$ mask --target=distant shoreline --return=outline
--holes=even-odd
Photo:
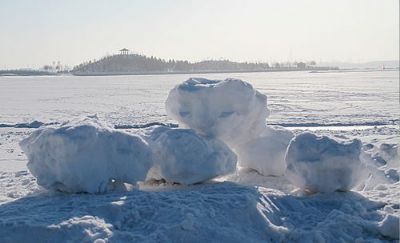
[[[23,74],[10,72],[2,74],[0,69],[0,77],[13,77],[36,76],[118,76],[141,75],[165,75],[188,74],[212,74],[235,73],[256,73],[279,72],[301,72],[308,71],[311,73],[341,72],[365,72],[388,71],[396,71],[400,70],[396,68],[380,69],[346,69],[332,68],[320,67],[322,68],[302,69],[298,69],[294,68],[290,69],[280,69],[258,70],[238,70],[216,71],[192,71],[190,72],[186,71],[182,72],[101,72],[79,73],[44,73],[40,72],[24,73]]]
[[[111,76],[134,75],[164,75],[187,74],[202,74],[225,73],[251,73],[274,72],[280,72],[303,71],[325,71],[340,70],[337,68],[328,68],[322,67],[320,68],[305,69],[289,68],[285,69],[283,68],[279,69],[259,70],[232,70],[210,71],[186,71],[178,72],[180,71],[168,72],[94,72],[82,73],[78,72],[72,73],[71,74],[75,76]]]

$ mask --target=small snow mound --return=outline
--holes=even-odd
[[[248,83],[237,79],[211,80],[200,78],[191,78],[171,90],[166,101],[166,110],[168,115],[172,118],[178,121],[181,126],[193,129],[201,135],[219,138],[230,146],[236,144],[245,142],[261,133],[265,128],[265,120],[269,113],[269,111],[266,106],[267,97],[257,91]]]
[[[379,223],[378,227],[381,234],[392,239],[399,239],[399,224],[400,218],[397,216],[393,214],[387,214],[384,219],[380,222]]]
[[[383,143],[379,146],[379,150],[376,155],[376,156],[380,157],[386,161],[388,167],[399,168],[400,166],[399,148],[398,144],[391,144]]]
[[[363,165],[360,160],[361,144],[360,140],[355,139],[351,142],[346,143],[342,142],[338,142],[326,136],[320,137],[310,133],[302,133],[291,140],[286,154],[287,172],[287,178],[295,185],[305,190],[312,192],[321,192],[346,191],[356,186],[363,174]]]
[[[188,185],[189,184],[199,183],[213,178],[217,176],[223,175],[234,172],[236,168],[236,163],[237,159],[235,154],[222,142],[218,140],[209,138],[204,138],[196,134],[193,130],[185,129],[174,129],[163,127],[159,127],[153,131],[150,136],[152,149],[154,156],[154,162],[159,170],[159,177],[171,182],[175,182]]]
[[[235,152],[237,153],[240,166],[257,170],[260,173],[264,175],[282,176],[286,171],[285,155],[289,142],[295,136],[292,132],[282,127],[270,127],[268,126],[262,135],[236,147]]]
[[[37,179],[38,184],[48,189],[54,189],[69,192],[81,192],[98,193],[107,191],[112,182],[124,182],[132,184],[145,179],[147,172],[152,165],[152,156],[151,151],[147,143],[140,137],[113,130],[107,127],[94,122],[86,121],[85,123],[76,125],[68,125],[58,128],[46,128],[36,131],[30,136],[22,141],[20,145],[28,158],[28,167],[30,171]]]

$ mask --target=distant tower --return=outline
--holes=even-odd
[[[125,48],[124,48],[120,50],[119,49],[120,55],[128,55],[129,54],[129,50]]]

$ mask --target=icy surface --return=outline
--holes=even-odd
[[[292,132],[281,127],[267,127],[260,136],[254,138],[247,142],[236,147],[235,151],[238,155],[240,166],[253,169],[264,175],[268,176],[269,175],[280,176],[284,175],[286,169],[285,154],[290,141],[294,136]]]
[[[187,129],[173,129],[162,127],[154,129],[151,133],[150,140],[151,147],[153,151],[155,164],[158,168],[159,177],[167,181],[180,183],[185,185],[203,182],[212,178],[234,172],[236,169],[236,163],[237,159],[235,154],[222,142],[218,140],[209,138],[204,138],[196,134],[193,130]]]
[[[107,120],[114,124],[139,124],[153,122],[163,122],[167,121],[164,103],[170,90],[176,85],[190,78],[192,74],[179,74],[181,75],[115,76],[81,77],[75,76],[25,77],[0,77],[0,124],[30,123],[35,120],[45,123],[54,121],[63,122],[72,118],[85,116],[96,113],[103,120]],[[246,73],[216,74],[202,74],[203,78],[223,80],[230,77],[249,81],[259,92],[268,96],[268,105],[271,112],[268,123],[272,124],[299,126],[303,125],[348,124],[358,125],[367,124],[372,125],[391,124],[393,120],[399,121],[400,113],[398,98],[399,82],[399,71],[376,71],[374,72],[340,72],[324,73],[290,72]]]
[[[266,121],[269,111],[266,106],[266,102],[267,97],[257,91],[248,83],[238,79],[212,80],[201,78],[191,78],[171,90],[166,101],[166,110],[168,115],[179,122],[182,126],[193,129],[200,134],[205,136],[218,138],[232,146],[246,142],[264,130]]]
[[[86,124],[68,125],[58,128],[47,128],[35,131],[32,135],[22,141],[20,144],[22,148],[29,160],[28,167],[30,171],[37,179],[38,184],[46,188],[69,192],[82,192],[99,193],[107,191],[113,183],[127,183],[134,184],[145,179],[148,171],[152,165],[152,157],[151,150],[148,145],[141,137],[110,129],[87,120]]]
[[[320,137],[310,133],[302,133],[290,141],[285,160],[287,164],[287,178],[295,185],[305,190],[312,192],[319,192],[348,191],[359,183],[364,172],[364,168],[360,160],[361,144],[361,140],[353,140],[352,142],[342,143],[325,136]]]

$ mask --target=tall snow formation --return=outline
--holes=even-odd
[[[181,126],[193,129],[201,135],[209,137],[215,137],[220,139],[230,146],[234,146],[238,144],[244,143],[262,133],[265,128],[266,118],[269,114],[266,104],[267,97],[254,89],[251,84],[238,79],[212,80],[201,78],[192,78],[172,88],[166,101],[166,110],[168,115],[172,118],[178,121]]]
[[[167,99],[166,106],[167,114],[172,118],[177,120],[181,126],[193,129],[203,136],[218,138],[227,144],[237,155],[240,166],[257,170],[260,174],[280,176],[284,174],[286,167],[284,160],[284,156],[288,144],[293,135],[290,131],[282,128],[275,129],[271,127],[266,127],[266,119],[269,114],[267,106],[267,97],[253,88],[251,84],[238,79],[212,80],[200,78],[191,78],[171,90]]]
[[[86,124],[73,125],[69,125],[58,128],[47,128],[36,131],[29,137],[21,141],[20,145],[27,156],[29,161],[28,167],[31,172],[37,179],[38,184],[48,189],[54,189],[69,192],[78,192],[101,193],[107,191],[112,185],[113,181],[117,182],[134,184],[138,181],[143,181],[148,171],[152,165],[152,157],[151,150],[148,145],[141,137],[110,129],[95,123],[86,122]]]
[[[158,168],[159,176],[167,181],[176,182],[182,184],[193,184],[203,182],[212,178],[234,172],[236,169],[236,163],[237,159],[235,154],[222,142],[216,139],[208,138],[204,138],[198,135],[192,129],[173,129],[160,127],[153,130],[151,138],[155,139],[150,143],[153,151],[155,164]]]
[[[286,174],[288,179],[295,185],[305,190],[312,192],[320,192],[347,191],[354,187],[359,181],[363,174],[364,168],[360,160],[361,145],[361,141],[357,139],[346,143],[337,141],[325,136],[319,137],[314,134],[306,132],[298,135],[290,142],[286,155],[287,169]]]

